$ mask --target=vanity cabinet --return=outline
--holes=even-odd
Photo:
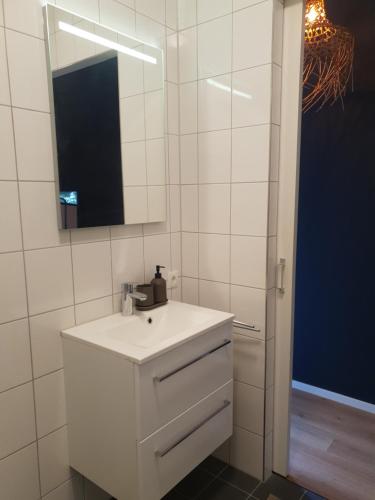
[[[210,329],[143,363],[128,359],[121,353],[83,342],[72,335],[63,336],[63,344],[68,420],[68,431],[70,462],[72,467],[119,500],[159,500],[195,467],[232,435],[233,390],[232,320],[228,314],[229,319],[219,326]]]

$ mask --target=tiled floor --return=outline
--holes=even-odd
[[[279,476],[274,475],[265,482],[261,482],[248,475],[241,472],[212,457],[209,457],[176,486],[172,491],[163,498],[163,500],[253,500],[324,500],[323,498]]]

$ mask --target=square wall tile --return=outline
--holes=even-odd
[[[231,209],[231,234],[259,236],[267,236],[268,208],[268,199],[269,183],[241,183],[239,184],[232,184]]]
[[[59,230],[58,226],[58,222],[56,194],[56,187],[54,182],[22,182],[19,187],[20,191],[21,212],[23,229],[24,247],[27,250],[38,248],[49,247],[69,244],[70,240],[70,235],[68,230]]]
[[[271,117],[271,65],[266,65],[232,73],[233,77],[232,83],[233,89],[233,127],[243,127],[270,123]]]
[[[231,285],[231,312],[235,314],[237,320],[254,326],[257,329],[261,332],[247,332],[250,336],[260,338],[264,340],[265,336],[266,318],[266,291],[260,289],[234,285]],[[245,329],[237,332],[240,333],[245,334]]]
[[[178,26],[177,24],[178,10],[177,8],[178,0],[166,0],[166,22],[167,26],[174,30],[177,30]]]
[[[234,71],[270,63],[272,62],[272,50],[273,32],[272,28],[273,22],[273,1],[266,1],[237,12],[233,16],[233,69]]]
[[[37,449],[36,443],[31,445],[19,451],[0,461],[0,483],[2,487],[2,494],[6,499],[17,500],[40,500],[38,464]]]
[[[249,385],[244,383],[235,381],[234,386],[234,425],[253,433],[263,436],[264,434],[264,390]]]
[[[46,59],[44,41],[13,31],[7,30],[6,32],[10,82],[12,98],[12,104],[17,107],[25,108],[49,112],[49,99],[47,78]]]
[[[232,182],[266,182],[269,180],[270,160],[270,125],[258,125],[260,126],[245,127],[232,130]]]
[[[13,133],[12,114],[11,108],[0,105],[0,180],[15,180],[17,179]],[[0,87],[1,85],[1,73],[0,75]],[[0,31],[0,38],[1,36],[1,29]],[[0,70],[1,72],[1,65]]]
[[[153,45],[157,47],[164,47],[165,42],[166,28],[165,26],[151,19],[140,14],[136,13],[136,37],[141,40],[145,42]]]
[[[199,303],[198,279],[189,278],[184,276],[182,279],[182,301],[189,304],[198,305]]]
[[[4,104],[9,105],[10,103],[10,94],[8,73],[7,62],[7,58],[5,40],[5,32],[3,28],[0,28],[0,104]]]
[[[249,432],[239,427],[234,427],[234,432],[232,437],[230,455],[230,464],[234,467],[260,480],[263,478],[263,437]]]
[[[69,464],[67,430],[66,426],[46,436],[38,441],[39,457],[40,474],[42,495],[44,495],[61,484],[65,481],[69,480],[72,474]]]
[[[72,248],[73,270],[74,289],[76,302],[82,302],[112,294],[111,261],[111,254],[109,242],[99,242],[80,245],[74,245]]]
[[[231,103],[232,97],[231,92],[231,75],[224,75],[213,77],[199,81],[198,96],[199,107],[198,114],[198,130],[201,132],[217,130],[223,129],[227,129],[231,127]]]
[[[147,175],[147,185],[164,185],[166,181],[165,162],[165,144],[164,137],[160,139],[146,140]]]
[[[51,126],[51,114],[14,108],[13,109],[14,126],[17,156],[17,167],[20,180],[45,181],[54,181],[54,162],[52,145]]]
[[[185,233],[183,232],[181,236],[182,240],[182,272],[183,276],[197,278],[198,276],[198,233]]]
[[[179,30],[182,30],[197,23],[197,15],[196,2],[189,0],[178,0],[178,26]]]
[[[71,252],[70,247],[58,247],[46,249],[25,252],[26,274],[29,305],[29,311],[31,315],[38,314],[60,308],[66,307],[73,304],[73,292],[72,271]]]
[[[180,231],[181,213],[180,186],[174,185],[170,185],[170,210],[171,228],[171,232],[175,232]]]
[[[83,303],[75,305],[76,323],[77,325],[98,319],[112,314],[113,310],[113,301],[112,296],[110,296]]]
[[[197,0],[197,11],[198,23],[201,23],[231,13],[232,9],[232,0],[216,0],[213,3],[212,0]]]
[[[246,7],[259,3],[259,0],[233,0],[233,9],[234,11],[245,8]]]
[[[121,138],[122,142],[129,142],[143,140],[145,139],[145,101],[144,94],[140,94],[122,99],[120,100],[121,110]]]
[[[170,267],[171,258],[170,253],[170,234],[159,234],[161,235],[148,236],[144,238],[144,248],[145,270],[145,278],[146,282],[151,281],[154,277],[156,265],[162,265],[166,267],[161,271],[165,279],[167,278]]]
[[[32,379],[31,360],[28,323],[26,319],[0,325],[0,392],[5,391],[11,388],[29,381]]]
[[[156,47],[152,47],[144,44],[144,50],[145,54],[152,56],[156,59],[156,64],[151,64],[144,62],[144,79],[145,91],[148,92],[155,90],[162,90],[164,86],[164,81],[166,77],[166,58],[164,58],[164,55],[160,49]],[[162,40],[160,45],[165,51],[166,47],[166,40]],[[161,31],[164,31],[164,28],[161,28]]]
[[[0,254],[0,323],[9,322],[26,316],[27,312],[26,289],[23,257],[22,253],[8,253],[6,254]]]
[[[202,79],[231,72],[232,56],[232,15],[227,16],[198,25],[198,78]]]
[[[178,271],[178,275],[181,276],[181,260],[182,256],[181,251],[181,232],[171,233],[171,266],[172,270],[174,270]]]
[[[145,93],[145,118],[146,138],[151,139],[164,137],[164,99],[162,90],[151,92]],[[168,92],[170,92],[174,84],[168,84]],[[168,130],[171,132],[173,130]]]
[[[74,12],[79,15],[86,17],[90,19],[97,20],[99,19],[99,13],[98,4],[97,0],[81,0],[78,2],[75,0],[56,0],[56,5],[63,8]],[[122,0],[121,4],[122,3],[127,4],[127,0]]]
[[[34,401],[33,396],[32,383],[30,382],[0,394],[0,459],[1,459],[34,441],[36,437],[35,432]]]
[[[234,379],[264,390],[265,387],[266,355],[266,349],[265,342],[245,335],[234,334]]]
[[[179,81],[178,74],[178,34],[176,33],[167,36],[167,81],[172,82],[178,84],[178,79]]]
[[[198,185],[182,185],[181,188],[181,227],[182,231],[187,231],[194,232],[198,231]]]
[[[83,228],[71,229],[71,242],[73,245],[76,244],[91,243],[99,241],[109,241],[110,237],[109,227],[89,227],[87,228]]]
[[[199,303],[201,306],[222,311],[229,311],[230,309],[229,305],[230,301],[230,284],[215,282],[211,281],[199,280]]]
[[[248,286],[265,289],[267,284],[267,239],[262,237],[238,236],[231,236],[231,280],[233,284]]]
[[[183,83],[192,81],[197,79],[197,28],[193,27],[183,31],[179,31],[179,68],[180,82]]]
[[[179,88],[180,94],[180,134],[189,134],[197,132],[197,105],[198,93],[197,82],[181,84]]]
[[[169,177],[169,184],[180,184],[180,161],[179,140],[179,136],[175,135],[168,135],[168,155]]]
[[[226,235],[212,234],[199,234],[199,277],[202,279],[224,282],[229,282],[230,243],[230,237]]]
[[[122,143],[122,157],[123,179],[124,186],[142,186],[147,184],[146,161],[146,152],[145,141],[136,141],[138,142]]]
[[[34,382],[37,431],[38,439],[66,424],[66,412],[65,393],[64,374],[62,370],[37,378]]]
[[[6,27],[8,28],[40,38],[44,38],[43,19],[43,15],[40,0],[30,0],[26,2],[22,0],[4,0],[4,11],[6,22]]]
[[[180,136],[181,174],[181,184],[198,184],[198,155],[197,134],[191,134],[189,135],[184,135]]]
[[[30,328],[33,368],[35,377],[39,377],[48,373],[63,368],[62,344],[60,334],[61,330],[75,326],[74,310],[72,306],[68,308],[59,310],[32,317],[30,319]]]
[[[231,130],[223,130],[221,131],[217,131],[198,134],[199,169],[199,183],[226,183],[230,182],[231,172]]]
[[[0,181],[0,226],[2,229],[2,236],[0,242],[0,252],[5,252],[21,250],[22,248],[22,238],[21,231],[18,190],[17,182],[6,182]]]
[[[167,87],[167,112],[168,110],[167,117],[167,133],[177,135],[179,132],[179,96],[178,87],[176,84],[168,82]]]
[[[137,224],[132,224],[134,225],[123,225],[111,226],[110,229],[110,235],[111,239],[120,239],[125,238],[138,237],[143,235],[143,229],[141,224],[135,225]]]
[[[136,9],[141,13],[147,16],[152,18],[161,24],[165,24],[165,0],[154,0],[150,3],[149,0],[136,0]]]
[[[105,25],[117,31],[129,34],[135,34],[135,12],[127,7],[125,3],[121,3],[116,0],[100,0],[100,22]]]
[[[112,241],[112,262],[113,284],[113,292],[117,293],[121,291],[121,285],[126,282],[135,282],[140,283],[144,281],[143,241],[143,238],[130,238],[128,239],[121,239]]]
[[[166,197],[167,195],[165,186],[150,186],[147,188],[148,202],[148,222],[157,222],[166,220],[167,216],[166,214],[167,206],[167,201]],[[173,188],[177,188],[174,185]]]
[[[206,184],[199,186],[199,229],[201,232],[210,233],[229,234],[230,230],[230,184]]]

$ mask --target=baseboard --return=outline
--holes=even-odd
[[[346,396],[323,389],[316,387],[294,380],[292,382],[292,387],[299,390],[327,399],[349,406],[353,407],[372,414],[375,414],[375,405],[365,402]]]

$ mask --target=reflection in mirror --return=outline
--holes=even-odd
[[[58,194],[62,228],[90,227],[107,225],[130,224],[162,221],[166,219],[166,209],[164,115],[164,74],[162,50],[51,5],[46,5],[45,10],[49,55],[51,100],[55,135],[55,159],[59,181]]]

